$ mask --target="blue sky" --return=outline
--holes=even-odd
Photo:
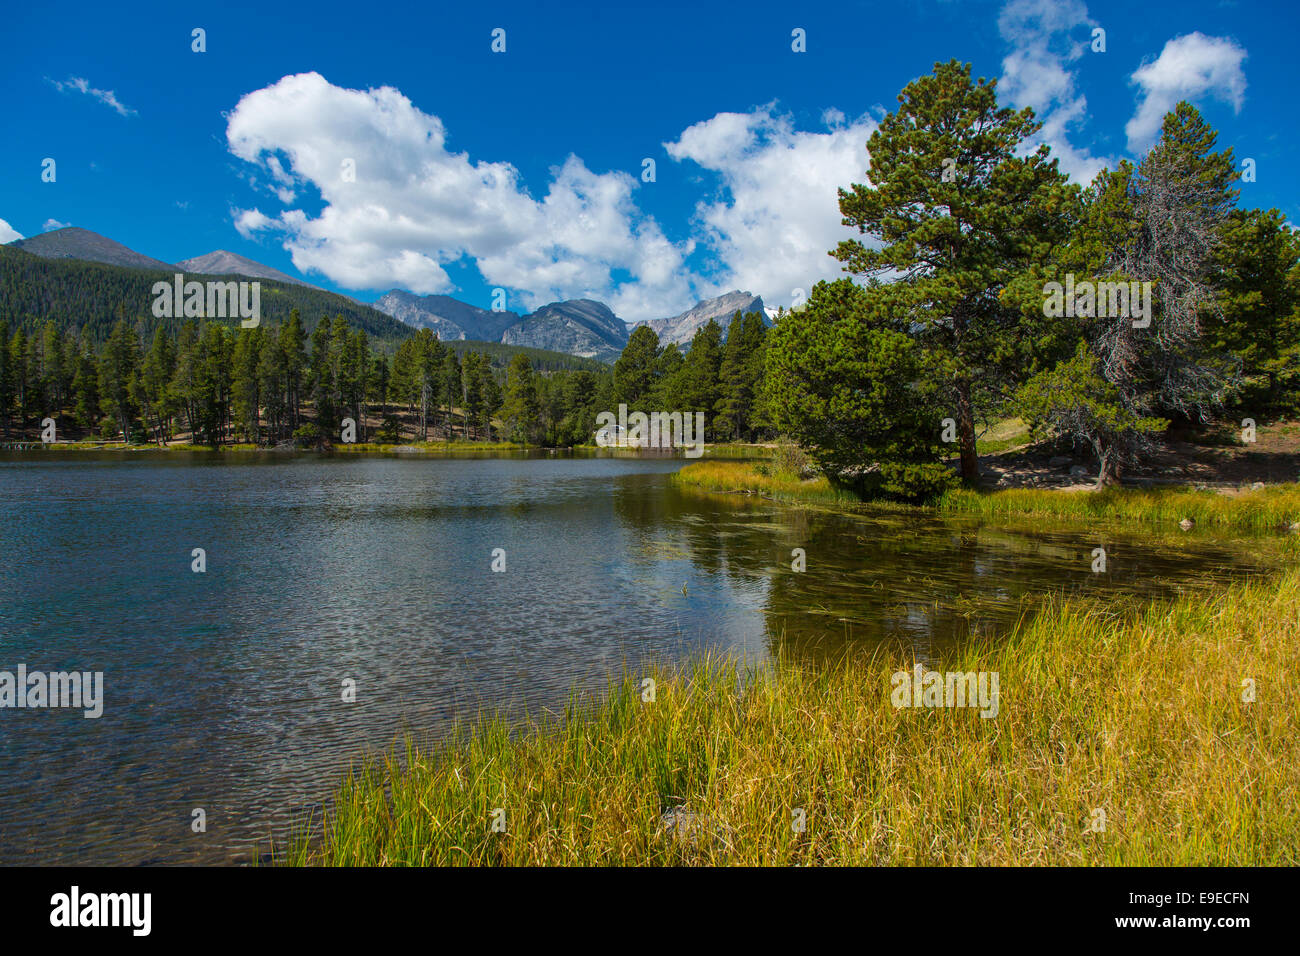
[[[21,4],[8,10],[0,47],[5,69],[0,185],[0,239],[30,236],[67,223],[100,232],[152,257],[174,262],[222,247],[367,301],[392,288],[445,293],[487,307],[495,287],[508,290],[507,306],[520,312],[563,297],[599,297],[632,321],[675,314],[701,298],[739,287],[779,306],[839,268],[825,252],[849,232],[839,224],[834,189],[865,176],[865,138],[905,84],[950,57],[970,62],[977,74],[999,78],[1004,102],[1035,107],[1064,169],[1081,182],[1119,158],[1141,155],[1165,106],[1186,97],[1198,105],[1238,156],[1255,159],[1257,181],[1243,184],[1242,204],[1279,208],[1295,223],[1300,216],[1291,158],[1300,150],[1294,51],[1300,14],[1294,2],[1103,2],[1099,0],[809,4],[656,3],[624,8],[556,4],[414,5],[408,10],[327,0],[307,6],[271,3],[194,5]],[[41,182],[42,160],[56,161],[56,181]],[[205,30],[206,52],[193,52],[192,29]],[[806,31],[806,53],[791,50],[795,28]],[[490,49],[495,28],[505,29],[505,53]],[[1105,29],[1105,52],[1091,50],[1094,28]],[[646,158],[655,161],[655,182],[642,181]]]

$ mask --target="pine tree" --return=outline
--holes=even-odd
[[[1206,320],[1218,327],[1223,300],[1215,287],[1217,257],[1229,211],[1237,195],[1232,151],[1214,152],[1217,136],[1190,104],[1182,102],[1164,118],[1161,138],[1136,167],[1123,161],[1115,171],[1103,171],[1083,195],[1081,220],[1070,241],[1056,251],[1063,272],[1109,282],[1149,282],[1154,292],[1150,315],[1134,316],[1135,309],[1101,308],[1085,296],[1075,304],[1074,334],[1085,344],[1054,368],[1039,372],[1024,384],[1017,401],[1020,411],[1036,425],[1092,447],[1099,460],[1098,487],[1118,484],[1124,468],[1140,461],[1154,449],[1156,438],[1174,417],[1199,423],[1221,406],[1237,379],[1233,358],[1215,349],[1204,333]],[[1076,407],[1062,401],[1061,396],[1073,396]]]
[[[0,422],[3,422],[4,432],[7,436],[11,425],[12,408],[14,401],[14,380],[9,348],[10,339],[8,322],[0,318]]]
[[[485,440],[492,441],[492,420],[502,407],[503,399],[502,389],[496,378],[489,363],[485,361],[483,367],[482,427]]]
[[[290,415],[289,427],[291,431],[301,423],[302,385],[302,378],[307,365],[307,359],[304,346],[305,336],[299,312],[296,308],[290,311],[289,320],[280,331],[279,346],[283,356],[283,366],[286,378],[287,398]]]
[[[711,419],[720,396],[719,376],[722,359],[722,331],[720,325],[712,318],[695,332],[689,349],[676,376],[676,397],[677,403],[666,408],[692,414],[704,411],[707,421]]]
[[[233,353],[233,369],[231,385],[233,418],[236,429],[244,434],[246,440],[254,444],[261,444],[262,378],[260,374],[266,338],[264,326],[251,329],[241,328],[238,334]],[[146,370],[150,364],[146,359]]]
[[[1222,321],[1212,322],[1209,336],[1215,349],[1230,352],[1242,361],[1245,389],[1237,404],[1246,409],[1282,410],[1300,401],[1300,284],[1294,280],[1300,273],[1300,235],[1289,228],[1280,210],[1233,210],[1224,223],[1216,253],[1216,282]]]
[[[762,313],[753,312],[743,315],[737,311],[729,325],[719,373],[719,398],[715,407],[714,430],[720,440],[752,440],[754,430],[755,402],[761,384],[766,326]]]
[[[523,353],[516,353],[508,365],[502,417],[511,440],[527,443],[536,442],[540,431],[540,408],[534,370],[528,357]]]
[[[29,355],[27,335],[24,329],[19,326],[8,343],[9,365],[11,370],[13,399],[18,415],[18,427],[20,434],[26,430],[29,395]]]
[[[660,345],[658,335],[649,326],[643,325],[633,329],[621,355],[615,362],[613,374],[614,403],[625,403],[630,411],[649,411],[647,404],[659,376]]]
[[[839,194],[844,221],[880,243],[876,249],[858,240],[844,240],[833,253],[849,272],[868,277],[896,276],[890,295],[924,350],[924,372],[947,385],[948,399],[956,425],[964,480],[978,479],[975,423],[1001,396],[1001,386],[1014,384],[1021,364],[1015,353],[1022,312],[1001,303],[999,295],[1011,279],[1045,257],[1067,224],[1061,214],[1069,187],[1045,145],[1027,155],[1017,154],[1023,142],[1040,128],[1029,109],[1014,111],[997,105],[996,81],[972,80],[970,66],[953,61],[935,65],[933,73],[908,84],[899,96],[899,109],[885,117],[868,141],[870,185],[856,184]],[[993,394],[982,394],[979,385],[997,386]]]
[[[136,413],[131,394],[132,385],[139,364],[137,339],[129,323],[121,318],[115,325],[104,347],[100,362],[99,394],[104,413],[115,420],[123,441],[128,443],[132,440],[131,423]]]
[[[483,367],[485,363],[480,355],[474,352],[466,352],[463,363],[463,372],[465,388],[464,410],[466,426],[470,440],[477,438],[477,430],[483,407]]]
[[[336,412],[334,401],[333,361],[330,352],[331,335],[330,322],[323,320],[318,323],[311,336],[311,350],[307,375],[316,414],[316,424],[321,433],[334,432]]]
[[[453,436],[452,418],[454,406],[463,402],[462,385],[462,373],[461,364],[456,353],[453,349],[447,348],[443,360],[443,373],[441,378],[444,400],[446,407],[446,436],[448,441],[452,440]]]
[[[144,417],[145,424],[153,430],[155,442],[163,446],[170,437],[170,421],[174,410],[171,384],[175,371],[176,360],[173,339],[161,325],[156,329],[150,349],[144,360],[140,373],[134,380],[132,386],[132,397]]]
[[[923,373],[924,346],[909,333],[908,324],[884,299],[844,278],[834,283],[818,282],[803,312],[782,315],[767,336],[765,388],[777,427],[808,449],[832,482],[863,495],[922,500],[937,495],[953,480],[952,472],[939,460],[940,432],[934,392],[941,386]]]
[[[94,354],[87,347],[77,355],[76,371],[73,386],[76,422],[84,428],[91,429],[98,423],[102,414],[98,385],[99,381],[98,367]]]

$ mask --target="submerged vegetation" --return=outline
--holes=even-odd
[[[1000,674],[1000,711],[990,720],[971,708],[895,708],[890,701],[891,674],[913,663],[882,653],[812,668],[787,659],[764,671],[717,659],[625,676],[600,702],[572,700],[562,717],[516,725],[485,717],[427,751],[409,743],[403,757],[359,768],[343,784],[322,825],[276,853],[278,863],[339,865],[629,864],[1294,865],[1300,860],[1300,765],[1294,758],[1297,712],[1294,687],[1282,677],[1300,668],[1300,569],[1273,581],[1244,583],[1221,593],[1120,611],[1084,601],[1054,601],[997,645],[969,645],[936,669]],[[642,699],[645,676],[656,680],[654,700]]]

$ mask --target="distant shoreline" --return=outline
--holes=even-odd
[[[264,454],[373,455],[380,456],[403,455],[436,455],[446,453],[481,452],[522,452],[578,454],[590,457],[665,459],[679,458],[685,460],[684,450],[670,451],[615,448],[602,448],[595,445],[548,446],[506,442],[485,442],[465,441],[388,444],[372,442],[338,443],[323,447],[265,446],[242,443],[213,446],[177,442],[164,445],[153,443],[93,442],[62,442],[16,441],[9,442],[0,441],[0,453],[37,452],[43,454],[88,452]],[[705,451],[706,456],[720,458],[758,458],[767,456],[769,446],[758,444],[709,444]]]

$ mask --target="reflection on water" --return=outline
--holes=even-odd
[[[69,710],[0,710],[0,862],[219,862],[250,858],[297,813],[326,799],[346,766],[364,753],[386,750],[408,730],[427,737],[483,709],[536,712],[560,707],[572,685],[597,690],[613,674],[646,658],[674,660],[708,647],[762,660],[776,651],[817,656],[897,644],[896,653],[928,657],[972,634],[997,636],[1016,620],[1025,602],[1048,591],[1160,596],[1270,566],[1254,543],[1105,531],[988,527],[977,522],[892,513],[852,517],[681,493],[667,481],[681,461],[558,455],[457,458],[172,455],[91,456],[0,458],[0,669],[103,670],[105,715],[96,721]],[[1107,548],[1108,574],[1091,573],[1092,548]],[[191,811],[205,809],[208,833],[190,832]],[[193,548],[207,551],[206,574],[189,570]],[[791,571],[793,548],[806,549],[807,571]],[[356,703],[342,702],[344,680],[356,681]],[[506,553],[505,573],[490,570],[495,548]]]

